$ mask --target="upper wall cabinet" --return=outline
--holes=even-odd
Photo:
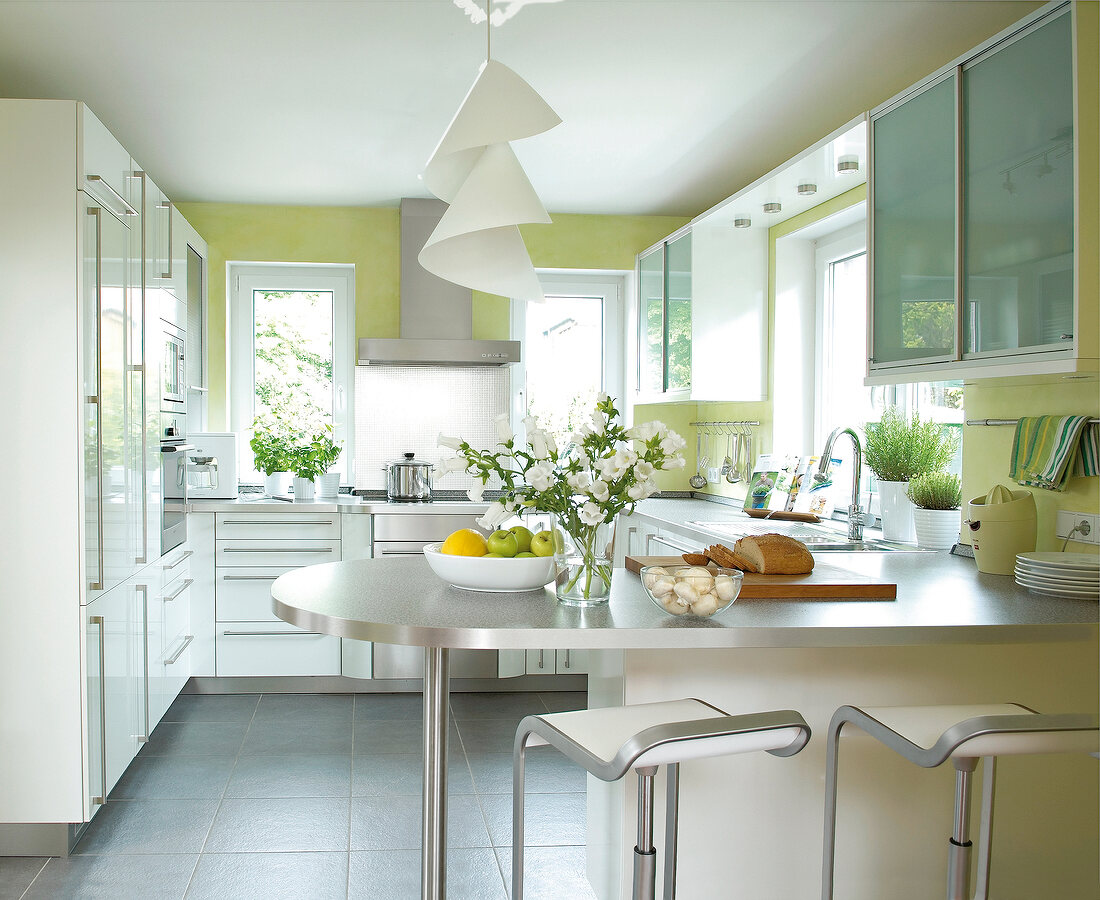
[[[871,245],[872,261],[870,383],[1067,372],[1096,367],[1097,335],[1076,333],[1077,268],[1074,249],[1076,132],[1074,117],[1073,25],[1070,4],[1051,5],[872,113]]]
[[[637,269],[639,292],[638,315],[638,392],[644,399],[686,398],[692,383],[693,304],[692,236],[690,230],[674,235],[638,256]]]

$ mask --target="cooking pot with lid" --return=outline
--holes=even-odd
[[[394,501],[430,501],[432,492],[431,477],[432,463],[414,459],[414,452],[405,452],[402,459],[390,463],[385,467],[387,495],[388,499]]]

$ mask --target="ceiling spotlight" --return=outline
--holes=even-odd
[[[733,221],[733,226],[736,228],[747,228],[751,226],[751,219],[746,216],[736,216]]]
[[[855,174],[859,172],[859,160],[858,156],[841,156],[838,161],[837,166],[837,174]]]
[[[804,196],[808,196],[816,194],[817,190],[817,184],[806,182],[798,184],[797,189],[797,194]]]
[[[763,209],[764,213],[772,214],[781,212],[782,206],[780,202],[768,202],[763,204]]]

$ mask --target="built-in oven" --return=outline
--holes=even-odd
[[[161,384],[161,411],[171,413],[184,413],[186,409],[187,391],[185,361],[185,332],[168,322],[162,321],[163,332]]]
[[[166,412],[162,410],[160,415],[161,457],[161,555],[186,542],[187,468],[188,453],[195,449],[186,439],[186,416],[182,413]]]

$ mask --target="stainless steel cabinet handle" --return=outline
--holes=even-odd
[[[544,662],[544,656],[545,650],[539,650],[538,662],[537,667],[542,670],[545,667]]]
[[[292,525],[304,527],[314,525],[330,525],[334,524],[332,520],[313,520],[309,521],[281,520],[270,519],[268,520],[224,520],[220,523],[224,526],[241,525]]]
[[[696,548],[690,546],[679,544],[657,534],[648,534],[646,540],[646,548],[648,553],[653,543],[661,544],[682,553],[688,553],[695,552]]]
[[[222,553],[255,553],[259,552],[272,553],[332,553],[333,549],[329,547],[315,548],[279,548],[261,547],[249,548],[223,548]]]
[[[160,274],[162,278],[169,279],[173,277],[172,269],[173,263],[173,255],[172,251],[173,237],[173,224],[172,209],[173,205],[171,201],[165,201],[157,206],[160,208],[166,209],[168,214],[168,244],[166,256],[167,264],[167,272]]]
[[[180,585],[169,595],[163,595],[161,599],[167,602],[174,601],[178,596],[189,588],[193,583],[195,579],[184,579]]]
[[[146,461],[148,449],[147,442],[147,430],[143,425],[141,432],[141,493],[142,515],[142,556],[136,561],[140,565],[148,562],[148,516],[147,485],[148,479]],[[145,421],[146,378],[144,336],[142,342],[142,361],[139,367],[140,372],[142,421]],[[130,176],[141,180],[141,210],[144,214],[146,200],[147,176],[144,171],[134,171]],[[145,229],[143,224],[141,230],[142,261],[144,261],[146,248],[145,241]],[[143,299],[142,317],[145,318],[146,311]]]
[[[173,569],[185,560],[195,554],[194,551],[188,550],[182,552],[180,556],[173,562],[168,564],[162,565],[162,570],[169,571]]]
[[[138,743],[147,743],[149,734],[149,668],[148,637],[149,629],[148,606],[148,585],[139,584],[134,587],[142,596],[142,618],[143,624],[142,637],[144,668],[143,688],[144,700],[144,733],[137,736]]]
[[[123,208],[122,215],[135,216],[139,215],[138,211],[125,200],[102,176],[94,174],[89,174],[85,176],[88,181],[96,183],[104,188],[119,201]]]
[[[102,324],[101,320],[102,298],[102,210],[98,207],[90,207],[87,212],[95,217],[96,251],[95,275],[96,281],[95,291],[96,353],[96,396],[87,398],[89,403],[94,403],[96,407],[96,436],[97,508],[96,512],[98,569],[96,581],[89,584],[89,589],[95,591],[104,590],[104,531],[103,484],[102,412],[99,399],[102,393]]]
[[[319,632],[296,631],[271,631],[249,630],[225,630],[221,632],[223,636],[274,636],[278,637],[291,636],[324,636]]]
[[[223,581],[272,581],[278,578],[278,575],[222,575]]]
[[[106,693],[105,684],[106,680],[105,663],[105,621],[103,616],[90,616],[88,620],[90,625],[97,625],[99,629],[99,645],[98,649],[99,665],[100,732],[101,766],[101,780],[102,796],[91,796],[91,804],[96,805],[104,805],[107,792],[106,737],[106,714],[105,709]]]
[[[165,665],[171,665],[177,662],[180,657],[194,639],[194,635],[185,635],[181,645],[173,655],[165,660]]]
[[[564,663],[563,667],[567,669],[570,668],[570,652],[567,648],[565,651]]]

